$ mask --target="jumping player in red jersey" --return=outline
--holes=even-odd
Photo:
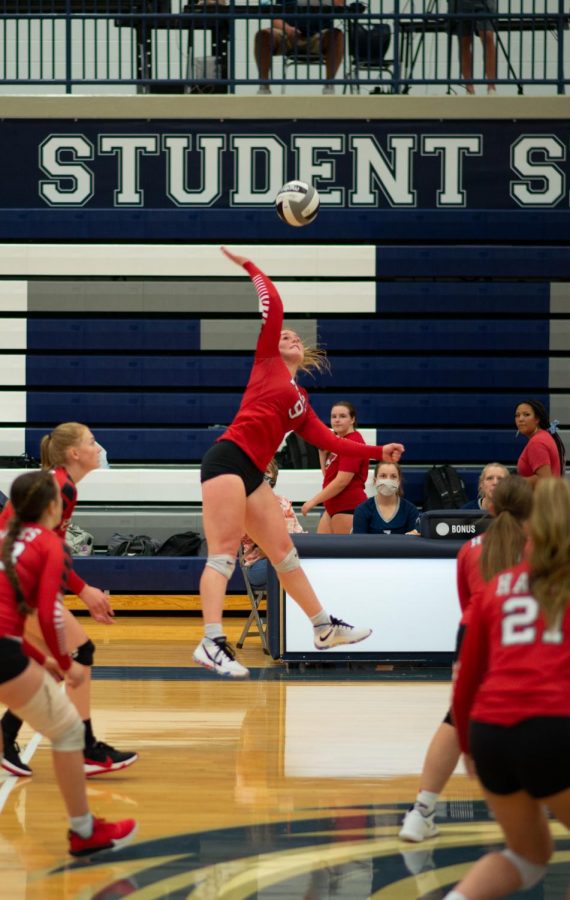
[[[340,450],[336,452],[320,451],[321,465],[324,477],[322,490],[303,505],[301,511],[305,517],[314,506],[324,505],[325,511],[320,519],[317,531],[322,534],[348,534],[352,531],[354,509],[361,503],[367,500],[365,485],[368,473],[368,460],[344,456]],[[331,427],[334,433],[338,437],[364,444],[364,440],[356,428],[356,410],[353,404],[347,401],[340,401],[331,407]]]
[[[69,815],[69,852],[75,856],[90,855],[108,849],[118,848],[129,842],[136,832],[136,823],[131,819],[112,823],[92,817],[87,803],[83,754],[85,730],[79,714],[65,692],[57,686],[56,680],[63,680],[73,689],[77,688],[85,677],[86,669],[71,658],[67,650],[62,599],[69,570],[64,544],[53,531],[62,518],[62,499],[57,483],[49,471],[22,474],[13,483],[10,496],[13,511],[9,527],[1,542],[0,585],[0,701],[51,741],[55,775]],[[25,620],[30,613],[35,613],[48,651],[52,658],[48,659],[24,638]]]
[[[50,434],[43,436],[41,444],[41,461],[43,468],[51,468],[60,487],[63,505],[63,516],[55,531],[63,542],[77,501],[76,484],[90,472],[99,467],[100,448],[90,430],[83,424],[71,422],[58,425]],[[96,740],[91,723],[90,698],[91,668],[96,647],[78,621],[66,607],[63,612],[67,643],[75,660],[85,667],[85,677],[77,687],[68,686],[69,694],[84,722],[86,736],[85,759],[85,771],[87,775],[96,775],[125,768],[137,760],[137,754],[118,750],[103,742]],[[3,741],[2,767],[14,775],[29,776],[33,773],[31,768],[21,760],[17,739],[22,722],[8,710],[1,720]],[[84,601],[95,621],[111,625],[113,613],[107,596],[102,590],[86,584],[70,567],[67,587]],[[42,635],[35,618],[31,616],[25,628],[29,640],[41,646]],[[0,515],[0,532],[8,527],[13,515],[13,506],[8,502]]]
[[[250,673],[237,660],[223,633],[222,616],[227,582],[234,570],[239,543],[244,532],[263,549],[276,571],[283,587],[298,603],[313,623],[316,647],[323,650],[337,645],[354,643],[365,639],[372,631],[368,628],[358,628],[329,616],[322,607],[301,566],[281,512],[264,477],[267,466],[287,433],[294,430],[305,440],[321,449],[338,452],[341,445],[343,454],[359,459],[378,458],[397,461],[404,451],[403,445],[395,443],[379,448],[342,440],[332,434],[311,408],[306,391],[295,382],[298,370],[323,367],[325,354],[308,350],[295,332],[283,328],[283,305],[275,286],[251,261],[222,248],[227,258],[246,269],[252,279],[261,303],[263,323],[257,344],[253,368],[239,409],[231,425],[203,457],[201,472],[204,528],[208,547],[208,558],[199,584],[206,634],[194,652],[194,660],[224,676],[245,677]]]
[[[508,476],[496,484],[489,510],[495,517],[485,534],[474,538],[464,544],[457,557],[457,587],[461,610],[461,616],[454,657],[454,670],[474,607],[483,594],[490,579],[500,571],[520,561],[527,541],[525,526],[532,509],[532,488],[525,480],[516,476]],[[414,805],[405,816],[399,836],[403,840],[416,843],[436,835],[438,831],[435,821],[436,802],[456,767],[461,754],[456,727],[450,710],[432,738],[424,761],[419,790]]]
[[[447,895],[448,900],[489,900],[532,888],[543,879],[553,848],[545,807],[569,829],[570,825],[570,485],[557,477],[538,481],[530,523],[530,546],[528,560],[497,574],[474,609],[461,652],[452,708],[468,770],[475,768],[487,802],[506,839],[507,850],[487,854],[476,863],[457,887]]]

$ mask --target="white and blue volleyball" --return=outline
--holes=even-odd
[[[279,216],[285,223],[294,227],[304,226],[311,223],[317,216],[320,205],[320,198],[314,187],[302,181],[294,180],[286,183],[279,192],[276,198],[276,209]]]

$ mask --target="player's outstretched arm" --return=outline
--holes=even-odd
[[[220,248],[223,254],[231,261],[238,265],[243,267],[245,263],[250,261],[246,257],[233,253],[225,247],[221,246]]]

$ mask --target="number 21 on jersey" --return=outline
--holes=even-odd
[[[502,646],[525,645],[535,643],[537,635],[537,622],[541,611],[538,603],[532,596],[523,596],[521,597],[513,597],[505,601],[502,606],[503,617],[502,622]],[[554,644],[562,644],[563,636],[560,626],[558,625],[544,630],[541,639],[541,643]]]

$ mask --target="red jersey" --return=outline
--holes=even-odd
[[[570,607],[566,611],[559,628],[547,629],[539,604],[529,593],[529,563],[524,562],[497,575],[488,585],[482,598],[473,605],[471,619],[461,648],[459,671],[453,698],[453,712],[462,751],[468,752],[468,725],[470,719],[485,723],[509,726],[529,718],[542,716],[563,717],[570,716]]]
[[[364,487],[368,473],[368,460],[345,456],[342,449],[337,453],[330,453],[326,461],[323,488],[332,482],[339,471],[353,473],[353,477],[347,487],[334,497],[324,501],[324,506],[328,514],[332,516],[339,512],[353,510],[361,503],[367,500],[367,496]],[[358,430],[350,433],[340,440],[346,441],[350,440],[361,444],[365,443]]]
[[[77,489],[74,481],[64,467],[57,467],[51,470],[60,488],[63,506],[62,521],[53,531],[65,542],[66,533],[77,502]],[[68,579],[68,588],[72,593],[79,594],[86,584],[71,567]],[[0,513],[0,531],[7,529],[9,523],[13,516],[13,506],[9,500]]]
[[[238,411],[232,423],[218,440],[232,440],[251,458],[260,471],[264,472],[288,432],[295,431],[305,440],[316,447],[338,453],[340,441],[318,417],[309,404],[307,392],[296,384],[280,354],[279,345],[283,322],[283,307],[281,299],[272,281],[251,262],[245,262],[244,267],[249,273],[258,294],[262,309],[262,326],[256,349],[253,368]],[[360,459],[382,459],[383,447],[350,442],[343,449],[343,455]]]
[[[61,539],[53,532],[35,523],[23,525],[13,550],[16,572],[27,604],[38,613],[39,624],[47,646],[63,671],[71,666],[71,659],[66,649],[62,599],[70,564],[68,554]],[[14,590],[0,562],[0,636],[23,638],[26,616],[18,610]],[[30,647],[24,640],[23,648],[26,653],[37,659],[42,657],[31,651]]]
[[[523,450],[517,462],[517,473],[523,477],[529,477],[535,474],[538,468],[544,465],[549,465],[553,476],[559,477],[561,473],[560,459],[556,443],[550,433],[541,429],[532,436]]]
[[[457,556],[457,588],[461,610],[460,625],[467,625],[470,619],[473,601],[484,593],[487,583],[483,578],[480,569],[480,561],[484,535],[479,535],[464,543]]]

